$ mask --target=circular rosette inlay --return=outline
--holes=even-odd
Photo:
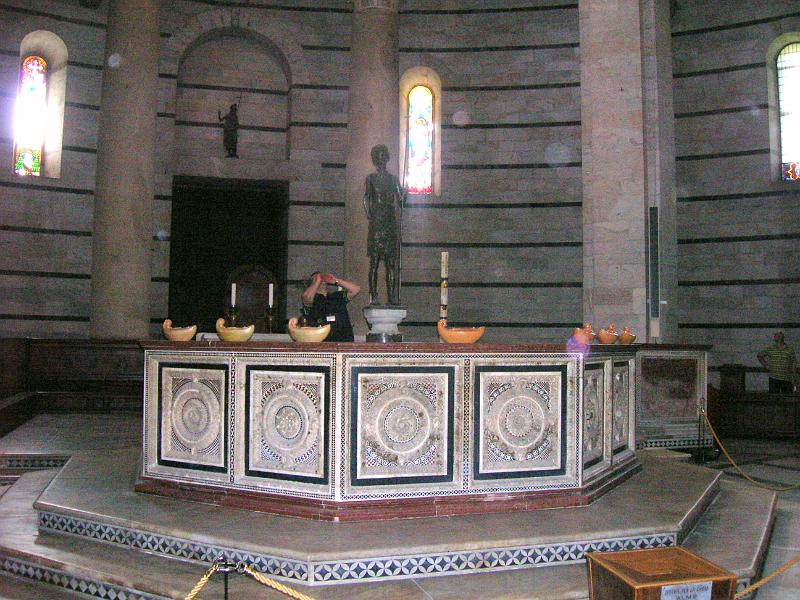
[[[380,395],[375,407],[373,426],[368,429],[373,429],[375,440],[389,453],[407,456],[429,444],[435,416],[431,414],[432,408],[428,400],[418,391],[404,387],[389,390]]]
[[[261,417],[261,437],[273,449],[286,452],[293,456],[301,453],[310,447],[318,437],[319,422],[314,404],[306,395],[294,388],[284,388],[278,393],[272,395],[265,404]]]
[[[516,396],[510,398],[502,404],[497,414],[497,423],[499,436],[507,445],[519,448],[526,448],[538,443],[544,435],[546,428],[545,415],[540,405],[530,397],[522,396]]]
[[[219,401],[213,391],[201,383],[191,382],[177,389],[172,406],[171,417],[173,432],[181,443],[193,451],[202,450],[211,445],[220,434],[221,422]]]

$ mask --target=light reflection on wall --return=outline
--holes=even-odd
[[[44,141],[47,104],[46,63],[44,59],[38,56],[29,56],[22,61],[18,95],[15,109],[14,136],[15,141],[14,168],[16,174],[24,176],[28,175],[40,176],[42,171],[42,157]]]

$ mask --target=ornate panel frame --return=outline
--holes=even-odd
[[[146,352],[145,367],[143,461],[143,474],[162,476],[184,481],[211,481],[224,482],[229,480],[231,436],[229,413],[232,365],[229,356],[218,354],[179,354],[171,353],[168,357]]]
[[[478,487],[488,481],[508,480],[519,486],[525,478],[537,488],[538,482],[563,479],[566,474],[570,455],[567,431],[571,415],[575,414],[574,400],[570,403],[568,365],[528,364],[499,365],[476,359],[473,366],[472,465],[472,485]],[[535,463],[545,461],[541,467]]]
[[[335,499],[333,472],[335,439],[333,434],[338,417],[337,386],[337,355],[330,353],[284,353],[237,353],[234,361],[236,377],[233,418],[236,434],[232,457],[233,470],[231,480],[236,489],[249,492],[262,492],[306,498]],[[294,410],[303,415],[299,420],[308,427],[300,429],[309,438],[304,441],[295,436],[281,444],[278,421],[284,421],[283,426],[288,426],[284,411],[297,416]],[[267,447],[275,462],[254,460],[251,452],[262,443],[261,437],[264,433],[271,441],[280,444],[279,448]],[[288,461],[298,465],[305,464],[307,468],[280,467],[277,463],[284,464]],[[268,431],[264,429],[265,419],[275,426]]]
[[[345,354],[342,361],[342,386],[348,400],[342,407],[345,417],[339,433],[339,497],[344,500],[411,498],[451,493],[462,488],[457,473],[461,472],[463,431],[461,425],[463,406],[463,358],[454,356]]]
[[[698,423],[700,406],[706,410],[707,382],[707,352],[699,350],[641,350],[636,356],[636,447],[660,447],[687,448],[711,445],[712,441],[709,434],[700,440]]]
[[[611,464],[611,359],[587,360],[583,372],[583,388],[581,420],[582,483],[591,479],[596,475],[606,470]]]
[[[611,442],[612,462],[616,464],[627,460],[635,454],[635,425],[636,415],[635,358],[626,360],[614,360],[612,364],[612,385],[611,393],[612,397],[611,416]]]

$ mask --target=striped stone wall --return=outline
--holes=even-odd
[[[673,21],[674,101],[676,131],[680,320],[680,340],[715,344],[709,364],[738,363],[757,366],[756,351],[770,342],[775,329],[784,329],[789,343],[800,350],[800,225],[800,186],[780,182],[771,172],[768,79],[767,50],[780,34],[800,31],[800,7],[794,0],[730,0],[722,11],[716,3],[681,1]]]
[[[408,337],[431,338],[433,321],[438,317],[438,282],[440,251],[450,252],[450,319],[467,324],[493,323],[484,339],[513,341],[566,339],[569,326],[582,320],[580,107],[577,3],[539,1],[522,3],[476,1],[450,2],[419,0],[400,3],[400,71],[420,65],[435,69],[442,82],[442,194],[438,197],[411,197],[404,226],[404,301],[409,307]]]

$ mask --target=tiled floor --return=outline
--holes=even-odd
[[[737,440],[722,440],[732,457],[747,474],[770,485],[779,486],[800,483],[800,443],[776,440]],[[774,528],[763,574],[768,575],[800,552],[800,489],[780,493]],[[757,600],[798,600],[800,596],[800,564],[796,564],[793,568],[764,586],[758,593]],[[708,465],[724,470],[729,477],[742,481],[743,477],[727,462],[723,455]]]
[[[137,447],[140,439],[140,422],[127,416],[75,415],[59,415],[56,420],[41,416],[0,439],[0,454],[17,453],[68,454],[86,447],[126,448]],[[755,477],[765,479],[774,484],[800,483],[800,444],[780,441],[729,440],[729,449],[746,471]],[[764,571],[766,575],[800,552],[800,490],[780,494],[775,527]],[[404,582],[391,586],[391,592],[380,597],[401,599],[410,598],[456,598],[463,599],[481,596],[478,590],[488,575],[441,577],[424,582],[432,587],[428,592],[411,582]],[[64,599],[79,597],[69,592],[34,586],[28,582],[9,577],[0,577],[0,600],[20,600],[25,598]],[[800,564],[762,589],[758,596],[759,600],[798,600],[800,596]],[[510,599],[528,597],[525,578],[496,574],[503,579],[504,598]],[[710,462],[709,466],[721,469],[733,479],[741,482],[741,478],[723,458]],[[356,590],[374,594],[378,588],[355,586]],[[518,580],[521,587],[510,585]],[[8,488],[0,487],[0,494]]]

